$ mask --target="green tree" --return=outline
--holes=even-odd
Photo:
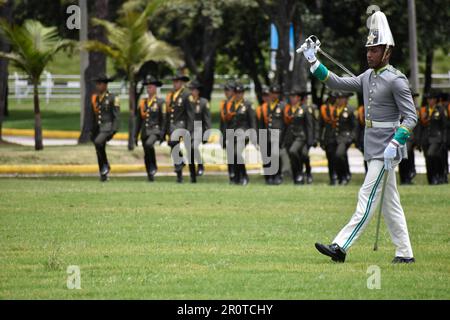
[[[136,93],[136,75],[144,64],[149,61],[164,62],[175,68],[180,67],[183,63],[182,55],[180,50],[163,41],[158,40],[148,29],[148,19],[162,3],[162,0],[149,2],[142,11],[141,5],[141,1],[129,1],[123,4],[119,12],[119,16],[116,22],[111,22],[101,19],[92,19],[93,24],[104,27],[108,41],[107,44],[97,41],[89,41],[83,45],[87,50],[101,52],[110,57],[116,70],[125,74],[129,84],[129,101],[128,150],[134,150],[134,134],[133,136],[136,105],[135,95]]]
[[[5,20],[0,20],[0,31],[5,39],[10,44],[11,52],[0,52],[0,57],[10,60],[15,67],[28,75],[33,86],[34,103],[35,133],[35,150],[43,150],[41,114],[39,103],[39,95],[38,88],[40,77],[46,66],[54,57],[57,52],[72,45],[72,41],[61,38],[58,34],[56,27],[45,27],[39,21],[31,20],[26,20],[21,26],[11,25]]]

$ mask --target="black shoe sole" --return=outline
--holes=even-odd
[[[339,257],[336,256],[324,246],[318,243],[316,243],[315,246],[316,248],[320,253],[329,257],[335,262],[337,262],[341,263],[345,262],[345,258],[343,259]]]

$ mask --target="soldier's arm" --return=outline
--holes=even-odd
[[[400,77],[396,77],[392,83],[392,91],[394,99],[401,115],[403,120],[400,126],[396,131],[394,138],[396,141],[402,145],[404,145],[411,134],[417,123],[417,116],[414,102],[411,93],[407,79],[403,76],[398,76]]]
[[[141,131],[142,124],[141,121],[141,116],[140,109],[141,107],[144,102],[143,100],[140,100],[139,105],[138,105],[135,117],[136,119],[135,124],[136,122],[134,134],[135,142],[136,143],[137,143],[140,131]]]
[[[310,148],[314,143],[315,138],[314,125],[314,114],[307,111],[306,114],[306,118],[305,116],[306,122],[307,140],[307,144]]]
[[[112,127],[114,132],[115,132],[119,131],[120,125],[120,100],[118,96],[115,96],[113,106],[113,118],[114,118]]]
[[[256,115],[251,103],[248,104],[247,112],[247,116],[249,124],[249,127],[255,130],[257,129],[256,119]]]
[[[167,106],[165,101],[162,101],[160,117],[160,126],[161,130],[160,135],[160,141],[163,141],[167,132]]]
[[[365,73],[362,74],[356,77],[339,77],[334,73],[328,70],[326,66],[321,63],[317,60],[310,68],[311,73],[318,79],[326,84],[330,88],[334,90],[338,90],[356,92],[362,92],[362,78]]]

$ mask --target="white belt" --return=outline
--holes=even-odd
[[[395,128],[400,126],[400,122],[399,121],[393,122],[384,122],[369,120],[365,120],[365,124],[367,128]]]

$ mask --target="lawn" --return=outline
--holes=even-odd
[[[450,299],[450,294],[450,189],[449,185],[433,187],[422,185],[424,177],[420,175],[417,186],[400,186],[400,192],[407,217],[417,263],[413,265],[390,265],[395,251],[383,224],[379,252],[372,252],[375,228],[374,220],[359,241],[352,247],[345,264],[335,264],[315,251],[314,242],[331,240],[352,213],[362,175],[355,175],[352,184],[346,187],[328,187],[325,175],[316,175],[316,183],[310,186],[296,187],[288,183],[278,187],[264,186],[260,177],[251,176],[251,185],[243,187],[229,185],[224,177],[204,176],[197,185],[176,185],[173,177],[159,177],[154,184],[145,183],[145,177],[113,178],[107,184],[100,184],[95,177],[0,178],[0,299],[75,299],[114,298],[183,299],[363,299]],[[69,290],[66,285],[68,265],[80,266],[81,274],[81,290]],[[368,267],[378,265],[381,271],[381,290],[367,289]]]

